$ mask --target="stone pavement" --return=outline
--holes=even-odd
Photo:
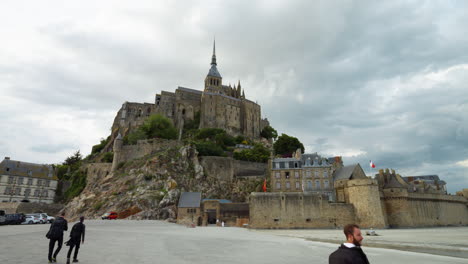
[[[328,255],[339,246],[335,244],[309,241],[299,238],[273,235],[268,232],[261,232],[240,228],[202,227],[192,228],[164,222],[147,220],[143,221],[117,220],[104,221],[100,220],[85,221],[87,228],[86,240],[81,248],[79,256],[80,263],[172,263],[176,264],[183,263],[266,263],[270,264],[281,263],[328,263]],[[0,263],[4,264],[19,263],[24,264],[47,263],[47,256],[48,240],[44,237],[50,225],[20,225],[18,226],[0,226]],[[371,263],[410,263],[415,264],[422,263],[426,264],[453,263],[468,263],[468,259],[450,257],[377,248],[364,248],[369,258]],[[58,263],[65,263],[68,247],[64,246],[58,257]],[[70,229],[73,223],[69,223]]]
[[[364,237],[363,246],[368,247],[372,247],[392,249],[449,256],[468,258],[468,227],[438,227],[436,228],[423,228],[401,229],[380,229],[374,230],[379,236],[365,236],[367,229],[362,230]],[[311,241],[333,243],[340,243],[344,238],[342,230],[307,229],[309,230],[258,230],[257,232],[265,233],[282,236],[301,238]]]

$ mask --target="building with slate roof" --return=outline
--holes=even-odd
[[[19,202],[23,201],[32,202],[36,202],[53,203],[58,180],[56,173],[56,171],[52,165],[38,164],[20,161],[12,160],[8,157],[6,157],[0,164],[0,202]]]
[[[271,172],[270,176],[271,180],[271,192],[305,192],[325,195],[331,200],[335,200],[335,192],[333,187],[335,172],[343,167],[341,157],[331,157],[327,158],[321,156],[316,153],[310,154],[301,154],[300,149],[293,154],[292,158],[276,158],[271,161]]]
[[[201,217],[201,192],[184,192],[180,195],[178,206],[177,223],[181,224],[192,225],[201,225],[202,218]]]
[[[249,138],[256,139],[260,137],[261,130],[269,124],[267,119],[261,119],[261,107],[256,103],[247,99],[239,81],[233,85],[223,83],[223,79],[218,69],[215,46],[214,43],[212,56],[209,71],[204,80],[203,91],[180,86],[173,92],[162,91],[161,93],[156,95],[154,104],[146,103],[137,103],[125,102],[117,114],[112,127],[112,141],[119,132],[123,137],[135,129],[142,124],[147,117],[152,114],[161,114],[171,119],[180,132],[186,123],[196,119],[199,117],[200,121],[199,128],[220,128],[225,130],[229,134],[233,136],[241,135]],[[113,147],[109,143],[108,148]]]

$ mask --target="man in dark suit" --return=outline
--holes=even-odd
[[[85,237],[85,225],[83,224],[84,220],[84,216],[80,216],[80,221],[73,226],[70,233],[70,239],[67,243],[68,246],[70,246],[67,256],[67,264],[71,263],[70,262],[70,257],[74,247],[75,249],[74,255],[73,259],[73,262],[78,262],[78,261],[77,257],[80,246],[80,244],[84,243]]]
[[[64,217],[66,213],[62,213],[61,216],[57,217],[51,225],[47,237],[48,235],[49,241],[50,240],[49,244],[49,248],[48,257],[49,263],[57,262],[56,259],[57,255],[61,249],[63,242],[63,232],[68,230],[68,225],[67,221]],[[53,255],[52,255],[54,247],[56,242],[57,242],[57,248]]]
[[[361,243],[363,239],[359,226],[355,224],[349,224],[344,227],[344,233],[346,237],[347,241],[341,245],[338,249],[329,256],[329,264],[369,264],[369,262],[361,247]]]

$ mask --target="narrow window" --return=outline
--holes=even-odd
[[[298,181],[296,181],[295,185],[296,189],[300,189],[300,182]]]
[[[321,189],[321,185],[319,180],[317,180],[315,181],[316,189]]]
[[[276,189],[281,189],[281,183],[280,182],[276,182]]]
[[[275,178],[279,179],[280,177],[280,172],[275,172]]]
[[[289,172],[285,172],[285,178],[288,179],[290,178],[290,173]]]
[[[290,182],[286,182],[286,189],[290,189]]]
[[[295,171],[294,175],[295,173],[295,178],[299,178],[299,173],[300,172],[296,171]]]

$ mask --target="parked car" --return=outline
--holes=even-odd
[[[5,210],[4,212],[4,210],[0,210],[0,225],[2,225],[6,224]]]
[[[103,214],[101,218],[104,220],[105,219],[111,220],[113,219],[117,219],[118,215],[118,213],[116,212],[107,212],[109,213],[105,213],[104,216]]]
[[[46,222],[51,223],[55,220],[55,218],[51,216],[49,216],[49,215],[45,213],[41,213],[41,215],[45,216],[46,220]]]
[[[48,214],[42,213],[37,213],[38,217],[39,215],[40,223],[42,224],[46,224],[48,222],[47,215]]]
[[[22,213],[18,213],[16,214],[7,214],[6,217],[6,224],[21,224],[25,219],[26,218],[24,214]]]
[[[40,219],[38,214],[26,214],[25,217],[25,221],[21,223],[24,224],[36,224],[40,223],[41,220]]]

